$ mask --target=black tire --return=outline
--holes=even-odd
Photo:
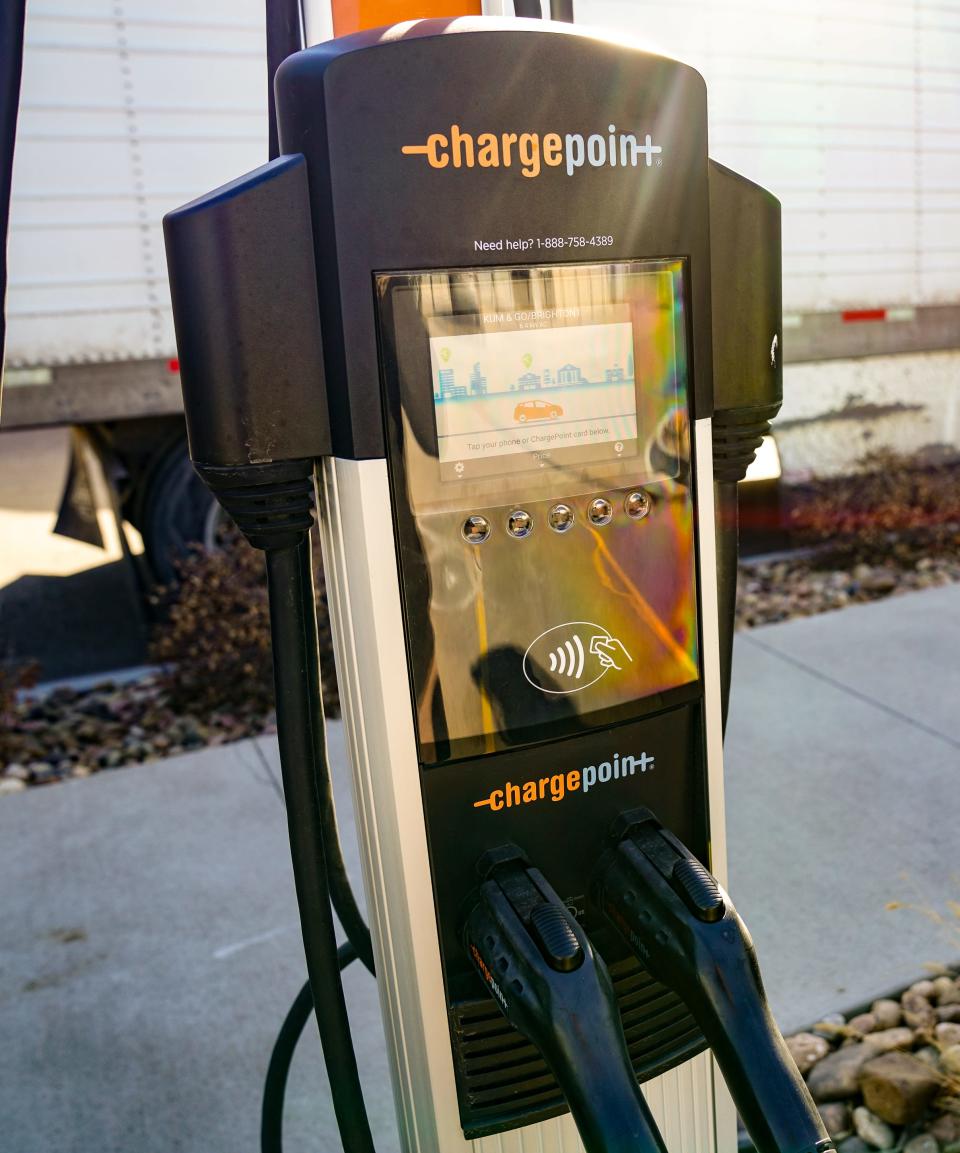
[[[222,511],[196,473],[190,461],[185,439],[173,442],[152,471],[143,500],[141,532],[146,560],[155,581],[162,585],[174,585],[177,581],[176,561],[197,545],[207,549],[215,549],[218,529],[222,521]]]

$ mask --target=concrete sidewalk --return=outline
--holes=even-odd
[[[262,1080],[278,1026],[304,976],[274,740],[265,738],[5,798],[0,805],[0,1150],[15,1153],[239,1153],[257,1148]],[[919,976],[924,963],[960,958],[959,934],[916,911],[884,908],[893,899],[921,904],[952,920],[946,901],[960,899],[958,753],[960,749],[960,587],[952,587],[738,635],[727,753],[727,792],[732,894],[754,934],[775,1011],[785,1030]],[[397,1150],[374,982],[355,965],[347,975],[347,993],[379,1153]],[[339,1149],[314,1030],[308,1030],[294,1066],[288,1097],[286,1143],[290,1153]],[[330,735],[341,818],[353,872],[358,874],[341,727],[334,723]]]

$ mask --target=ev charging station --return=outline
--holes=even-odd
[[[267,552],[285,789],[311,983],[323,1034],[322,991],[339,976],[313,945],[315,922],[332,940],[322,858],[331,856],[328,784],[301,771],[324,772],[313,607],[302,574],[314,481],[374,956],[404,1151],[730,1153],[737,1145],[733,1097],[760,1153],[813,1153],[833,1148],[767,1010],[750,940],[726,895],[722,747],[735,581],[735,487],[780,402],[779,206],[769,194],[708,160],[705,84],[689,66],[569,26],[529,20],[422,20],[333,40],[290,56],[275,77],[280,158],[166,217],[165,225],[191,452],[198,469],[251,542]]]

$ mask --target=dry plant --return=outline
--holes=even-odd
[[[825,547],[820,562],[822,567],[842,567],[850,563],[892,564],[904,568],[913,568],[919,555],[929,555],[930,550],[960,554],[960,463],[954,460],[935,463],[885,450],[866,455],[857,463],[858,471],[846,477],[815,479],[791,492],[790,527],[798,543]]]
[[[179,584],[175,590],[161,590],[158,599],[164,610],[152,636],[151,659],[165,668],[161,680],[164,696],[173,708],[199,715],[228,710],[247,716],[266,716],[273,707],[273,680],[269,612],[263,554],[249,546],[234,528],[227,528],[222,535],[219,548],[208,553],[198,549],[178,563]],[[321,662],[324,685],[324,706],[328,716],[338,716],[339,709],[323,578],[316,549],[315,571]]]

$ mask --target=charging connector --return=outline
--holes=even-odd
[[[640,809],[621,814],[614,830],[615,846],[599,864],[592,893],[597,905],[651,973],[682,997],[705,1034],[758,1153],[826,1153],[834,1148],[808,1090],[791,1057],[769,1009],[752,940],[727,895],[706,867],[646,809]]]
[[[574,918],[540,872],[531,866],[521,850],[509,844],[484,855],[478,867],[483,878],[479,896],[465,921],[462,939],[474,965],[507,1019],[537,1047],[553,1071],[565,1095],[587,1153],[666,1153],[666,1148],[634,1076],[608,971]]]

